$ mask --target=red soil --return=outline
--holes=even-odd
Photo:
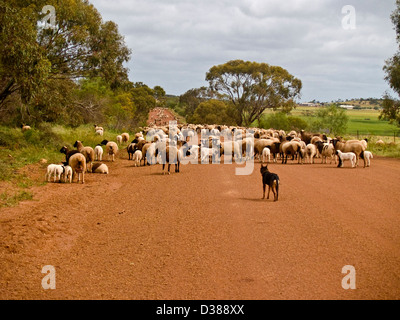
[[[374,158],[370,168],[337,168],[333,165],[270,164],[270,170],[280,175],[281,183],[279,202],[261,200],[262,187],[258,161],[253,173],[248,176],[235,176],[235,165],[181,165],[181,172],[163,176],[160,165],[135,168],[122,151],[119,159],[113,163],[106,162],[110,169],[110,175],[87,174],[85,184],[48,183],[44,186],[33,188],[34,200],[22,202],[18,207],[0,209],[0,299],[293,299],[398,299],[400,295],[400,216],[398,207],[400,172],[400,160]],[[41,271],[44,265],[53,265],[56,271],[56,290],[43,290],[41,283],[44,276]],[[341,272],[344,265],[353,265],[356,270],[356,290],[344,290],[341,285],[344,276]],[[44,170],[37,166],[30,169],[35,179],[43,179]]]

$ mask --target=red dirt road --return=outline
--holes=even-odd
[[[18,207],[0,209],[0,299],[239,299],[398,299],[400,295],[400,220],[399,199],[400,161],[382,158],[374,159],[371,168],[339,169],[332,165],[270,164],[270,170],[279,174],[281,181],[280,198],[278,202],[261,200],[262,188],[258,161],[252,176],[235,176],[235,165],[182,165],[180,174],[161,175],[161,165],[135,168],[124,153],[123,158],[109,164],[110,175],[87,174],[85,184],[49,184],[34,189],[34,201],[23,202]],[[44,275],[41,271],[44,265],[53,265],[56,271],[56,290],[44,290],[40,284]],[[344,276],[341,272],[344,265],[353,265],[356,271],[356,290],[344,290],[341,284]],[[41,180],[44,174],[42,168],[37,177]]]
[[[153,109],[149,112],[149,118],[147,122],[147,124],[151,126],[155,125],[162,126],[168,126],[170,121],[175,121],[179,122],[178,120],[170,110],[171,109],[158,107]]]

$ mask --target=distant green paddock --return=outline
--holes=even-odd
[[[394,137],[395,134],[400,140],[400,128],[394,125],[390,125],[388,121],[380,121],[378,118],[381,111],[370,109],[352,110],[347,110],[346,112],[349,117],[347,132],[347,135],[354,136],[358,134],[361,136],[371,136]],[[304,120],[309,123],[313,120],[313,115],[318,108],[312,107],[298,107],[291,111],[290,115],[296,116]],[[264,114],[269,114],[274,111],[268,110]]]

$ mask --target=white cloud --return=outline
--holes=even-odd
[[[364,97],[380,97],[388,87],[383,79],[384,75],[382,69],[385,60],[395,53],[397,46],[390,16],[395,7],[395,1],[354,0],[351,5],[356,9],[356,30],[346,30],[342,29],[342,7],[350,3],[334,0],[243,0],[205,0],[201,1],[179,0],[172,1],[150,0],[117,1],[94,0],[90,1],[99,11],[105,20],[113,20],[119,25],[120,33],[125,36],[126,42],[133,52],[132,59],[129,64],[130,80],[144,82],[150,86],[161,85],[167,93],[179,95],[192,88],[199,87],[207,84],[204,79],[207,71],[214,65],[224,63],[232,59],[241,59],[268,63],[282,66],[303,81],[303,100],[315,99],[325,101],[341,98]]]

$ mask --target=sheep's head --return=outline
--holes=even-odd
[[[101,143],[101,145],[107,145],[108,141],[109,140],[103,140]]]
[[[324,142],[320,141],[316,141],[318,142],[315,142],[315,144],[319,151],[321,153],[324,146]]]
[[[62,153],[66,154],[68,150],[69,149],[65,146],[64,146],[60,149],[60,153]]]

